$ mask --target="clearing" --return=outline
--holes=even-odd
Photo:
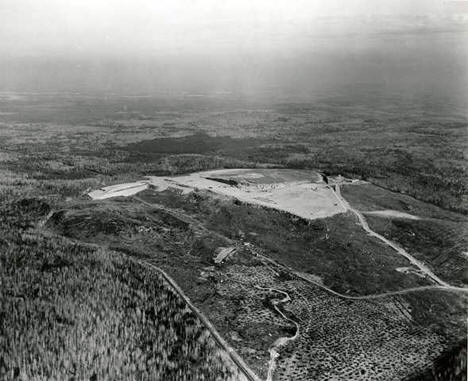
[[[142,181],[137,182],[129,183],[113,185],[96,190],[89,193],[88,194],[92,199],[97,200],[120,196],[127,197],[138,193],[148,188],[148,182]]]
[[[235,198],[243,202],[267,207],[288,212],[303,218],[312,219],[322,218],[345,212],[345,208],[337,202],[333,192],[323,181],[318,172],[302,170],[268,169],[229,169],[193,173],[185,176],[169,177],[147,177],[147,180],[128,184],[116,185],[91,192],[89,196],[94,199],[101,199],[120,196],[126,196],[135,194],[151,185],[159,191],[163,191],[170,188],[179,190],[183,193],[189,193],[195,190],[203,189],[219,194]]]
[[[392,218],[396,218],[414,220],[420,220],[421,218],[417,216],[407,213],[394,210],[380,210],[378,211],[367,211],[361,212],[365,215],[376,216]]]

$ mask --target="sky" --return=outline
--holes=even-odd
[[[10,88],[61,89],[76,88],[80,90],[95,89],[122,91],[155,91],[159,89],[173,89],[188,91],[260,91],[267,88],[301,88],[314,84],[318,88],[332,85],[333,80],[366,81],[396,81],[414,74],[415,67],[421,67],[419,85],[423,84],[426,77],[445,76],[450,83],[458,76],[466,77],[468,1],[426,0],[125,0],[0,0],[0,90]]]

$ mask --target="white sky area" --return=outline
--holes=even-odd
[[[348,84],[368,83],[395,87],[396,91],[406,88],[430,92],[441,89],[446,92],[464,88],[468,58],[468,1],[431,0],[82,0],[0,0],[0,89],[68,90],[85,91],[89,89],[109,91],[150,92],[165,89],[194,92],[238,92],[243,93],[269,91],[280,93],[311,93]]]
[[[453,17],[456,6],[446,0],[164,0],[0,0],[0,52],[6,56],[29,55],[125,55],[130,54],[144,57],[171,54],[198,54],[211,51],[216,54],[247,52],[254,51],[311,48],[313,43],[320,44],[320,38],[337,38],[355,33],[366,34],[412,30],[416,28],[452,28],[455,23]]]

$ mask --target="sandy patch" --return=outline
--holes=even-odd
[[[378,216],[392,218],[410,219],[413,220],[420,220],[421,218],[417,216],[407,213],[394,210],[382,210],[380,211],[368,211],[362,212],[363,214],[373,216],[371,215]]]
[[[87,194],[92,198],[96,200],[122,196],[127,197],[133,195],[142,191],[148,188],[148,182],[144,181],[138,181],[140,182],[129,183],[114,185],[106,187],[93,191]]]

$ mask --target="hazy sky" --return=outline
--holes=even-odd
[[[454,12],[445,0],[167,0],[163,1],[153,0],[0,0],[0,41],[2,55],[40,55],[47,54],[70,55],[117,55],[134,54],[144,56],[166,54],[191,53],[216,49],[230,52],[266,49],[301,48],[300,44],[308,44],[310,37],[342,35],[348,33],[370,33],[388,29],[410,29],[423,26],[431,28],[453,28],[443,17]],[[382,23],[377,20],[386,15],[386,22]],[[427,17],[414,23],[414,17]]]
[[[378,77],[387,72],[398,76],[402,66],[424,64],[441,71],[461,74],[466,56],[467,2],[440,0],[146,0],[0,0],[0,87],[14,87],[16,83],[34,80],[37,86],[46,86],[47,82],[64,81],[71,86],[98,81],[104,86],[113,87],[112,82],[135,81],[153,83],[155,87],[171,87],[173,79],[175,87],[205,88],[227,90],[233,86],[244,87],[260,81],[262,86],[284,86],[302,82],[308,71],[313,79],[321,77],[319,70],[325,69],[324,77],[333,77],[334,69],[339,78],[344,74],[360,76],[359,67],[382,66],[382,73],[370,71],[370,75]],[[110,69],[119,74],[120,81],[106,72]],[[296,79],[290,72],[303,73]]]

